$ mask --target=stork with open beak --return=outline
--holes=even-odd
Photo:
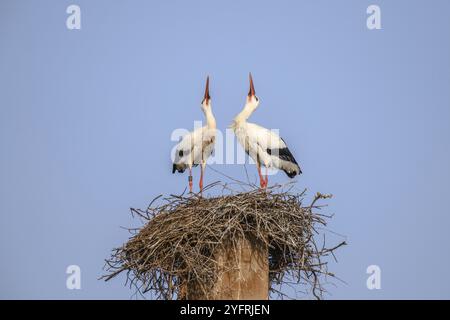
[[[201,172],[199,184],[200,194],[203,190],[203,183],[204,171],[206,167],[206,161],[211,155],[214,149],[216,132],[216,121],[212,112],[211,99],[209,92],[209,77],[208,75],[206,82],[204,97],[201,103],[201,108],[206,118],[206,126],[198,128],[182,137],[182,138],[175,148],[175,156],[172,173],[176,171],[183,173],[188,167],[189,171],[189,189],[192,193],[193,182],[192,173],[192,167],[200,164],[201,168]]]
[[[294,157],[281,137],[274,132],[258,125],[246,121],[259,105],[259,99],[256,95],[253,81],[251,73],[249,75],[250,87],[244,108],[235,118],[231,126],[239,142],[249,156],[255,161],[258,171],[261,188],[266,188],[268,184],[267,168],[273,168],[282,169],[291,179],[302,172]],[[266,169],[265,178],[261,172],[261,168],[262,164]]]

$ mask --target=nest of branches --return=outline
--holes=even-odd
[[[322,298],[324,277],[335,276],[328,269],[328,256],[334,256],[334,251],[346,242],[342,242],[328,249],[322,240],[323,228],[330,217],[317,212],[322,206],[318,202],[331,196],[317,193],[310,204],[303,205],[305,191],[298,193],[280,186],[276,186],[265,190],[254,188],[239,193],[222,191],[222,195],[215,197],[201,197],[197,195],[172,195],[166,198],[157,197],[146,210],[131,209],[133,215],[141,217],[144,221],[143,228],[133,229],[133,236],[122,247],[114,249],[105,266],[107,273],[102,279],[108,280],[125,271],[128,284],[136,287],[139,293],[152,292],[157,299],[183,299],[183,287],[190,284],[194,285],[206,295],[221,274],[213,254],[227,246],[234,245],[243,237],[251,242],[252,246],[262,246],[268,249],[270,292],[282,294],[278,288],[284,284],[298,283],[316,298]]]

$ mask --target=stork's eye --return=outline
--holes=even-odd
[[[256,101],[259,101],[259,98],[256,96],[255,95]]]

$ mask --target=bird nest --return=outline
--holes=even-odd
[[[139,229],[130,229],[134,235],[122,246],[113,250],[111,257],[107,259],[105,267],[107,274],[101,277],[107,281],[121,273],[126,272],[126,283],[137,288],[137,293],[152,292],[157,299],[183,299],[183,287],[191,285],[201,290],[204,297],[221,275],[214,254],[218,251],[237,244],[239,240],[244,238],[250,242],[252,246],[266,248],[268,253],[269,267],[269,293],[284,296],[280,286],[297,283],[316,298],[321,298],[324,291],[323,280],[329,276],[335,277],[328,269],[328,256],[345,243],[344,241],[330,248],[325,246],[325,241],[319,245],[316,241],[321,240],[323,228],[330,216],[317,213],[322,206],[317,202],[332,196],[317,193],[309,205],[303,205],[305,191],[298,193],[292,192],[292,188],[277,186],[263,190],[252,188],[243,192],[226,192],[227,186],[222,184],[222,195],[215,197],[201,197],[197,195],[172,195],[166,198],[157,197],[146,210],[131,209],[132,214],[144,219],[145,225]]]

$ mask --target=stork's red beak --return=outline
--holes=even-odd
[[[248,95],[250,97],[255,96],[255,92],[252,76],[250,72],[249,75],[250,87]]]
[[[204,96],[204,102],[205,100],[207,104],[208,103],[210,99],[209,90],[209,76],[207,76],[205,91]]]

